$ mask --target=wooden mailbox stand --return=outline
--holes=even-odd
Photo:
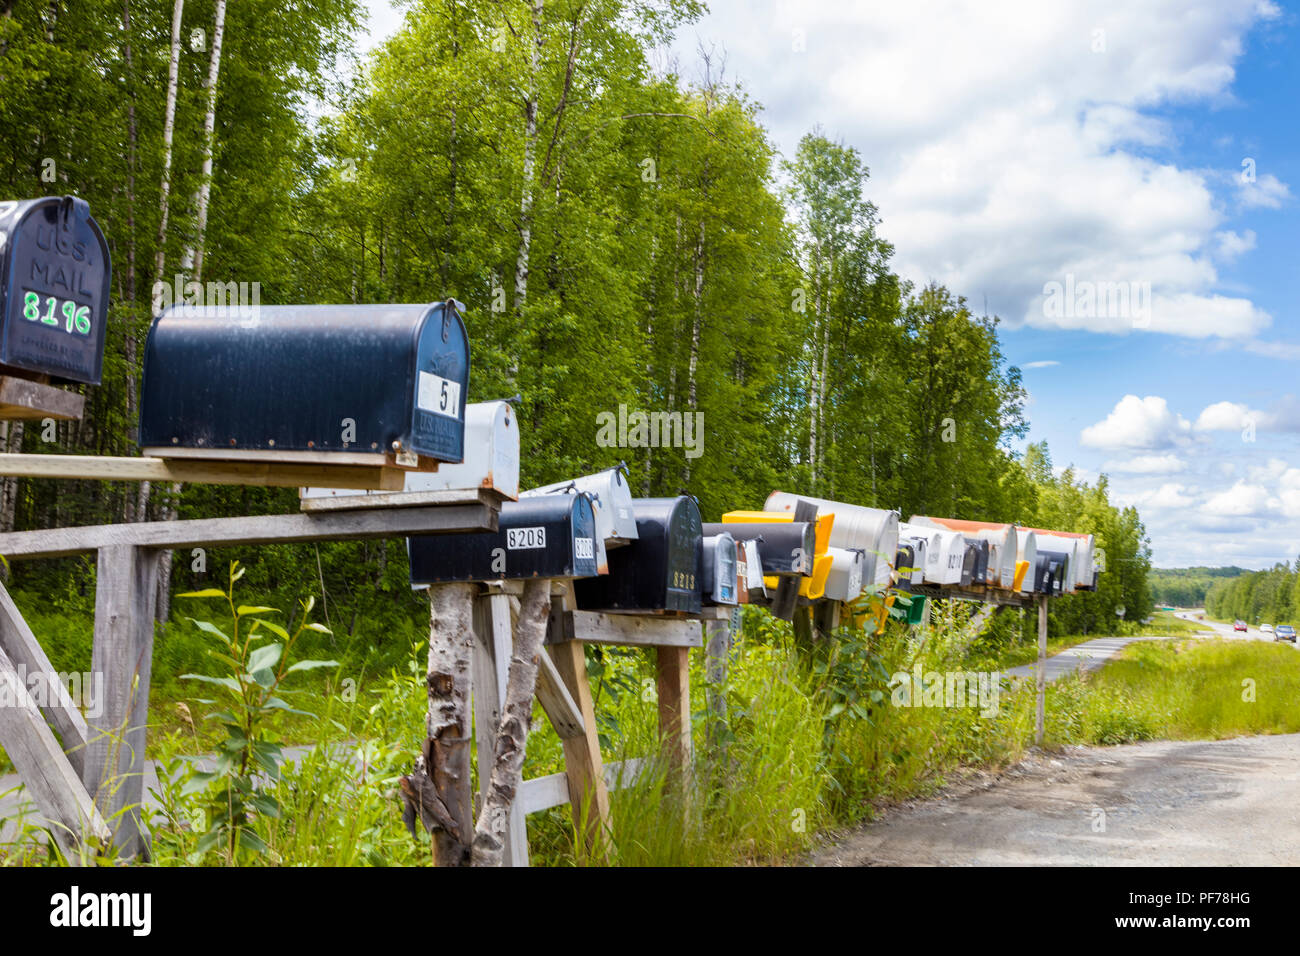
[[[148,830],[143,818],[145,749],[154,629],[154,605],[159,551],[181,548],[342,540],[496,530],[500,498],[490,491],[439,492],[435,503],[427,499],[407,508],[386,501],[381,507],[312,513],[93,526],[0,534],[0,553],[12,561],[97,552],[97,579],[92,670],[103,675],[102,714],[91,722],[84,719],[64,689],[41,709],[24,690],[17,707],[0,707],[0,744],[9,754],[55,838],[71,859],[87,837],[113,840],[123,856],[148,855]],[[19,665],[29,673],[53,674],[53,668],[7,592],[0,585],[0,682],[20,688]]]

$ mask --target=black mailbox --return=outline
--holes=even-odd
[[[496,532],[417,536],[408,538],[411,584],[417,586],[442,583],[537,578],[578,578],[596,575],[595,520],[591,497],[581,493],[538,496],[503,502]]]
[[[1040,550],[1037,552],[1034,582],[1034,592],[1050,595],[1057,595],[1061,594],[1063,576],[1066,570],[1066,557],[1065,553]]]
[[[683,496],[674,498],[632,499],[638,537],[625,546],[608,551],[609,574],[575,581],[577,606],[584,610],[641,611],[667,610],[698,613],[702,606],[701,583],[702,528],[698,506],[692,497]]]
[[[916,568],[915,549],[911,543],[903,543],[898,546],[894,559],[895,579],[903,583],[912,582],[914,570]]]
[[[779,576],[810,576],[813,571],[816,525],[812,522],[728,522],[704,524],[704,533],[711,536],[727,532],[737,541],[757,541],[764,575]]]
[[[738,603],[738,566],[736,542],[730,533],[725,532],[717,535],[705,536],[702,541],[702,602],[707,605],[733,605]]]
[[[111,264],[108,246],[85,201],[71,196],[0,202],[0,364],[47,375],[58,381],[100,384],[107,312],[110,294]]]
[[[148,453],[165,457],[276,458],[290,461],[325,453],[354,455],[359,463],[375,456],[395,457],[398,464],[415,466],[417,455],[444,462],[463,461],[465,408],[469,367],[469,345],[456,302],[418,305],[336,305],[221,307],[171,307],[153,321],[145,348],[139,441]]]
[[[972,542],[975,548],[975,564],[973,574],[973,583],[978,584],[984,584],[988,582],[988,578],[990,555],[990,545],[988,539],[978,539]]]

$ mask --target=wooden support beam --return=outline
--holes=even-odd
[[[456,505],[476,502],[498,509],[501,502],[508,499],[492,489],[442,489],[440,490],[377,492],[300,498],[300,511],[308,513],[317,513],[366,509]]]
[[[701,647],[703,643],[700,621],[692,619],[585,611],[570,611],[559,608],[558,604],[552,609],[551,624],[547,639],[548,644],[566,641],[622,645],[651,646]]]
[[[538,682],[536,696],[557,734],[562,740],[582,737],[586,730],[582,713],[565,684],[552,658],[544,653],[539,659]]]
[[[724,686],[726,681],[731,643],[731,623],[728,619],[710,621],[705,626],[707,637],[705,654],[706,697],[709,720],[708,732],[711,752],[716,752],[721,749],[721,725],[726,722],[728,710]]]
[[[661,746],[668,760],[670,785],[685,786],[690,774],[692,755],[691,707],[690,702],[689,647],[662,647],[656,647],[656,678]]]
[[[385,466],[349,464],[327,464],[257,460],[218,460],[178,458],[90,456],[0,453],[0,476],[118,481],[138,481],[294,487],[308,486],[399,491],[404,485],[405,469]]]
[[[583,735],[562,739],[565,760],[567,785],[575,826],[583,835],[583,847],[588,855],[598,861],[605,857],[610,821],[610,807],[594,713],[594,707],[585,661],[584,644],[575,640],[569,640],[547,648],[562,681],[580,710],[585,730]]]
[[[1045,703],[1048,614],[1048,597],[1043,595],[1038,598],[1038,654],[1036,676],[1036,723],[1035,740],[1038,747],[1043,745],[1045,733]]]
[[[568,782],[565,773],[556,773],[523,781],[519,794],[519,804],[525,815],[552,808],[569,802]],[[613,790],[631,786],[638,779],[646,764],[645,758],[631,758],[624,761],[606,764],[603,769],[604,779],[608,789]]]
[[[0,648],[0,743],[23,781],[34,804],[46,821],[52,835],[70,862],[76,863],[82,860],[80,850],[89,840],[106,842],[111,834],[108,827],[30,695],[13,663],[4,650]]]
[[[59,420],[73,420],[83,418],[85,399],[83,395],[44,383],[10,375],[0,375],[0,419],[11,420],[37,420],[48,418]]]
[[[42,712],[59,736],[73,770],[79,775],[83,769],[88,730],[86,721],[63,681],[55,670],[4,586],[0,584],[0,646],[21,674],[26,674],[29,688],[33,676],[40,680],[45,698],[39,702]],[[99,704],[88,697],[94,693],[92,673],[92,687],[82,689],[84,703]]]
[[[145,746],[153,644],[158,561],[156,553],[126,544],[100,548],[98,556],[92,673],[103,676],[103,701],[100,714],[89,721],[89,736],[83,770],[83,781],[114,830],[114,841],[123,857],[149,856],[149,835],[141,813],[144,795]]]
[[[0,554],[10,560],[67,556],[117,545],[181,550],[186,547],[349,540],[367,538],[496,530],[498,511],[480,501],[476,492],[471,504],[337,512],[318,514],[294,514],[148,522],[0,533]]]
[[[475,634],[473,686],[474,715],[480,804],[487,800],[492,770],[495,762],[495,747],[503,702],[506,698],[508,674],[513,646],[513,625],[509,595],[502,592],[481,594],[474,603],[474,630]],[[502,865],[523,867],[529,865],[524,811],[516,804],[510,813]]]

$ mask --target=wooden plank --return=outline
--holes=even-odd
[[[571,611],[557,608],[552,611],[551,627],[547,639],[548,643],[557,643],[565,641],[640,646],[670,646],[690,648],[703,646],[701,626],[699,620],[585,611]],[[3,553],[3,536],[0,536],[0,553]]]
[[[428,506],[443,506],[467,504],[481,504],[497,507],[506,499],[495,491],[484,489],[445,489],[441,490],[380,492],[319,497],[300,497],[300,510],[305,513],[319,514],[329,512],[379,508],[398,508]]]
[[[554,662],[549,655],[544,654],[539,660],[538,682],[536,696],[557,734],[562,740],[580,737],[585,734],[585,725],[581,711],[566,687]]]
[[[24,672],[30,682],[32,675],[40,675],[46,695],[42,711],[62,740],[63,747],[75,772],[79,775],[83,768],[88,732],[86,720],[74,701],[4,586],[0,583],[0,646],[20,672]],[[93,688],[83,688],[83,695],[93,694]]]
[[[476,598],[474,612],[475,647],[474,652],[473,695],[478,766],[480,809],[487,797],[492,769],[495,761],[495,744],[501,717],[501,707],[506,695],[509,668],[513,645],[513,626],[509,595],[502,593],[487,593]],[[502,866],[529,866],[524,813],[515,805],[510,814]]]
[[[660,741],[669,764],[670,782],[675,786],[681,786],[689,775],[692,757],[692,742],[689,667],[689,647],[656,647],[656,678]]]
[[[117,545],[177,549],[201,546],[347,540],[366,538],[497,530],[497,511],[481,503],[467,505],[327,513],[318,515],[296,514],[149,522],[6,533],[0,535],[0,551],[8,560],[65,556]]]
[[[0,453],[0,476],[121,481],[140,481],[296,487],[317,486],[395,491],[403,488],[405,471],[401,469],[368,465],[286,463],[271,461],[228,461],[165,459],[154,457],[126,457]]]
[[[525,814],[537,812],[567,803],[569,798],[565,773],[556,773],[523,781],[518,798],[520,806]],[[645,758],[632,758],[624,761],[607,764],[603,769],[607,789],[614,790],[632,785],[641,774],[646,763]]]
[[[608,790],[606,785],[583,644],[576,641],[566,641],[547,649],[563,682],[580,710],[585,730],[583,735],[561,740],[565,758],[567,788],[575,826],[583,835],[583,845],[587,854],[599,859],[605,854],[610,815]]]
[[[112,821],[114,843],[125,857],[149,856],[148,832],[141,813],[144,794],[145,750],[154,630],[158,560],[157,554],[128,544],[101,548],[98,555],[92,672],[103,675],[103,701],[99,715],[91,720],[82,778],[106,820]]]
[[[47,384],[9,375],[2,375],[0,379],[0,419],[23,420],[36,420],[48,418],[59,420],[75,420],[83,418],[85,397],[81,394]]]
[[[378,451],[337,451],[219,448],[221,447],[201,448],[174,446],[146,446],[141,449],[142,455],[171,461],[184,460],[195,460],[211,462],[273,462],[278,464],[331,465],[356,465],[368,467],[394,466],[394,456]]]
[[[82,782],[65,756],[59,743],[41,715],[9,656],[0,648],[0,743],[25,785],[28,794],[47,823],[54,838],[70,861],[78,862],[77,847],[87,837],[107,842],[110,831]]]
[[[1038,595],[1027,594],[994,588],[983,588],[951,586],[921,585],[912,584],[904,588],[907,592],[923,595],[931,598],[964,600],[1018,608],[1033,606],[1034,602]]]

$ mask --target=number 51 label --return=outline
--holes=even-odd
[[[431,373],[420,371],[418,375],[417,406],[426,411],[454,418],[460,418],[460,395],[461,387],[459,382],[448,380]]]

